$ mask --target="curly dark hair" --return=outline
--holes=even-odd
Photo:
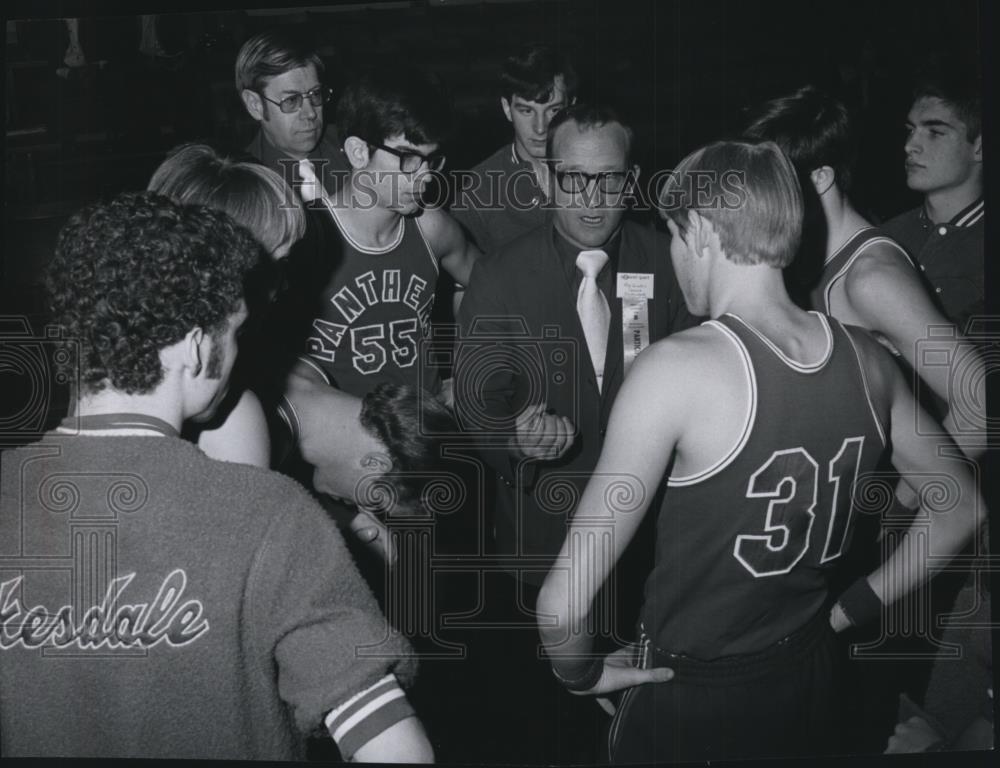
[[[245,275],[262,258],[261,247],[251,234],[225,214],[202,206],[177,204],[166,197],[151,193],[126,193],[110,201],[91,205],[74,215],[61,230],[47,280],[54,320],[80,347],[81,382],[84,389],[95,393],[108,386],[126,394],[144,394],[156,389],[164,376],[158,352],[182,339],[195,326],[214,336],[221,331],[243,297]]]
[[[454,434],[456,428],[450,412],[440,401],[428,392],[406,385],[384,382],[364,396],[359,420],[362,426],[385,446],[393,462],[393,469],[390,474],[399,508],[418,508],[422,505],[424,489],[442,467],[441,448],[446,437]]]

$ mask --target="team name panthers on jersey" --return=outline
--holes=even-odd
[[[380,372],[390,360],[399,368],[407,368],[415,364],[419,339],[429,334],[433,299],[432,288],[425,279],[413,274],[407,276],[405,287],[401,269],[385,269],[378,272],[370,270],[356,277],[353,286],[345,285],[329,297],[332,315],[340,318],[342,323],[317,317],[312,324],[315,334],[307,340],[307,352],[318,361],[336,365],[338,352],[343,349],[351,356],[351,365],[362,375],[372,375]],[[386,322],[362,324],[369,309],[392,304],[400,304],[413,311],[414,315]]]
[[[335,225],[334,240],[340,247],[338,253],[330,254],[336,265],[323,292],[320,310],[312,320],[305,348],[309,358],[321,367],[335,386],[357,396],[363,396],[383,381],[420,386],[431,391],[436,391],[436,374],[421,371],[418,365],[420,342],[429,336],[437,277],[437,263],[414,220],[405,219],[397,242],[381,250],[365,249],[346,236],[332,212],[328,224]]]

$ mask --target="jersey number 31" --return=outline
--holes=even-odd
[[[750,478],[746,495],[750,499],[760,498],[769,499],[763,533],[737,535],[733,553],[737,560],[756,578],[788,573],[809,551],[820,487],[819,464],[805,449],[800,447],[775,452]],[[831,484],[829,519],[820,565],[835,559],[842,555],[850,525],[853,508],[853,497],[859,470],[864,437],[852,437],[844,440],[838,453],[827,463],[827,477],[822,481]],[[846,477],[850,479],[848,483],[841,482]]]

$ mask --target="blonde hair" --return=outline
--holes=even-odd
[[[803,220],[803,198],[794,167],[778,146],[770,141],[757,143],[728,141],[714,143],[697,150],[684,158],[670,174],[659,195],[660,213],[684,231],[688,225],[688,211],[693,210],[712,223],[727,257],[736,264],[764,264],[782,269],[793,261],[801,240]]]
[[[165,195],[180,203],[204,205],[224,212],[250,231],[270,254],[274,254],[280,247],[294,243],[305,234],[305,215],[300,202],[290,186],[274,171],[256,163],[239,161],[219,154],[211,147],[201,144],[187,144],[176,147],[154,172],[147,189]]]

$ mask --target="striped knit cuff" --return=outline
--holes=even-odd
[[[355,752],[366,743],[390,727],[415,713],[393,674],[388,674],[379,681],[330,712],[325,719],[325,724],[345,761],[351,760]]]

